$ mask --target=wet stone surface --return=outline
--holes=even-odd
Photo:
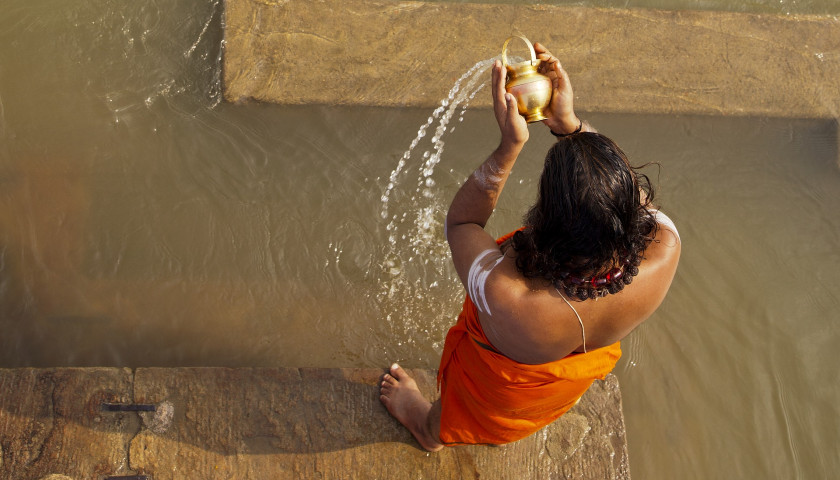
[[[133,372],[122,369],[0,369],[0,444],[2,448],[1,478],[41,478],[58,475],[79,479],[131,474],[148,475],[156,479],[297,478],[459,479],[464,478],[590,478],[625,479],[630,478],[619,387],[614,375],[595,383],[575,408],[553,424],[527,439],[501,447],[470,446],[449,448],[435,454],[427,454],[378,401],[378,384],[383,371],[373,369],[209,368],[141,368]],[[100,412],[102,401],[156,404],[156,412]],[[435,395],[434,370],[409,370],[430,400]]]
[[[369,105],[435,107],[446,95],[457,79],[476,63],[500,55],[504,40],[515,33],[545,44],[561,60],[575,87],[575,106],[582,112],[731,115],[806,118],[839,118],[840,109],[840,17],[798,15],[785,16],[721,12],[591,8],[572,6],[349,0],[327,0],[319,2],[267,2],[263,0],[225,0],[224,96],[231,103],[251,100],[287,104]],[[490,106],[490,94],[485,90],[472,101],[473,106]]]

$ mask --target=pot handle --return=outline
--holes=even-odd
[[[536,54],[532,44],[527,38],[521,35],[515,35],[515,36],[508,37],[504,43],[502,51],[502,59],[503,67],[506,68],[509,64],[507,57],[507,48],[510,41],[514,39],[520,39],[524,41],[528,47],[531,55],[531,65],[536,65],[537,63]]]

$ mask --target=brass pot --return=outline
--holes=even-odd
[[[551,81],[549,77],[539,73],[537,69],[541,61],[536,58],[536,54],[530,41],[525,36],[511,36],[504,43],[502,53],[502,63],[507,72],[507,79],[504,88],[516,98],[519,112],[530,123],[543,120],[548,118],[543,111],[549,106],[552,96],[553,90]],[[510,41],[517,38],[522,39],[528,46],[531,56],[531,60],[511,65],[507,58],[507,48]]]

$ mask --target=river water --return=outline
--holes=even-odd
[[[462,181],[492,148],[497,136],[491,112],[469,108],[469,94],[486,94],[484,64],[462,79],[459,90],[438,110],[230,105],[220,101],[221,1],[150,2],[15,0],[5,5],[0,29],[0,366],[313,366],[382,367],[396,360],[407,366],[436,368],[444,335],[457,314],[463,294],[449,260],[440,225],[450,199]],[[816,120],[600,115],[585,117],[624,148],[635,163],[659,162],[648,170],[658,188],[658,201],[681,229],[684,255],[672,290],[661,309],[623,343],[624,355],[616,371],[622,388],[634,478],[829,478],[840,469],[840,379],[834,354],[840,296],[832,275],[840,270],[840,184],[836,123]],[[543,155],[553,138],[536,125],[488,229],[498,235],[515,228],[534,195]],[[727,9],[782,13],[825,12],[832,2],[730,2]],[[675,7],[707,8],[709,4],[683,3]]]

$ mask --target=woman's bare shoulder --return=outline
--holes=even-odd
[[[496,305],[490,315],[479,315],[486,336],[497,349],[508,357],[520,362],[533,364],[544,363],[564,357],[579,347],[582,341],[580,326],[572,310],[560,308],[564,303],[557,291],[537,280],[525,279],[507,260],[498,271],[494,273],[494,281],[488,285]]]
[[[668,292],[675,276],[681,252],[681,245],[678,235],[669,228],[660,228],[655,237],[645,250],[642,262],[639,266],[639,272],[631,284],[618,293],[593,302],[589,301],[589,312],[592,317],[594,331],[600,331],[604,343],[610,343],[620,340],[651,316],[662,303]]]
[[[652,282],[667,291],[677,267],[681,253],[681,240],[678,231],[670,220],[666,223],[660,223],[657,232],[645,250],[643,263],[640,267],[640,271],[646,271],[650,274]]]

